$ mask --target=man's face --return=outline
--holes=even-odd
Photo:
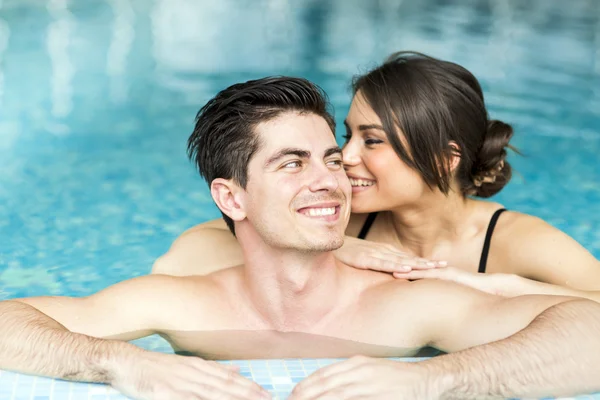
[[[351,186],[342,166],[342,155],[329,126],[324,119],[313,114],[300,114],[289,111],[270,121],[259,124],[254,130],[260,139],[261,147],[248,164],[248,182],[244,197],[247,218],[265,243],[273,247],[291,249],[308,252],[330,251],[341,247],[350,212]]]

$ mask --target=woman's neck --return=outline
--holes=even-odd
[[[390,211],[390,220],[393,229],[404,250],[408,251],[416,256],[433,259],[453,243],[467,236],[475,234],[475,228],[469,222],[471,216],[476,205],[474,201],[464,197],[456,192],[451,192],[447,195],[438,192],[427,194],[427,198],[421,199],[416,205],[399,207]]]

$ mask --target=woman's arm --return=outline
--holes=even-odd
[[[453,281],[486,292],[507,297],[536,294],[541,295],[554,295],[580,297],[600,302],[600,261],[573,239],[564,233],[538,218],[518,213],[507,213],[501,219],[492,241],[490,257],[488,261],[488,270],[495,273],[478,274],[467,272],[458,268],[450,268],[421,271],[414,270],[407,273],[395,272],[394,277],[409,280],[432,278]]]
[[[222,219],[217,219],[201,224],[189,229],[176,239],[167,253],[157,259],[152,267],[152,274],[161,274],[177,276],[206,275],[212,272],[238,265],[243,264],[243,255],[239,244]],[[358,239],[350,236],[346,236],[344,245],[335,252],[337,259],[350,266],[361,269],[371,269],[386,272],[407,272],[413,269],[426,269],[446,266],[445,261],[432,261],[412,256],[391,245]],[[347,235],[357,234],[363,220],[362,215],[351,217],[351,222],[346,232]]]
[[[189,229],[176,239],[168,251],[156,260],[152,268],[152,274],[161,274],[178,276],[201,275],[206,275],[212,272],[238,265],[243,264],[243,255],[239,244],[222,219],[218,219],[201,224]]]

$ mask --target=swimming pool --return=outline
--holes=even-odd
[[[491,116],[515,125],[515,143],[528,157],[511,157],[517,176],[496,199],[515,210],[537,215],[565,231],[600,258],[600,1],[573,0],[568,4],[543,0],[503,1],[481,0],[372,1],[344,0],[195,1],[191,0],[78,0],[0,0],[0,292],[0,299],[48,294],[87,295],[124,279],[148,273],[155,258],[165,252],[174,238],[188,227],[219,216],[205,185],[185,156],[185,146],[197,109],[217,91],[233,82],[274,74],[299,75],[319,83],[330,95],[340,125],[349,105],[348,83],[352,75],[381,61],[390,52],[402,49],[416,50],[460,63],[476,74],[483,84]]]

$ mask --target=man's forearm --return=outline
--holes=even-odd
[[[0,369],[10,370],[25,373],[79,381],[110,383],[120,360],[143,350],[124,342],[99,339],[71,332],[59,323],[29,305],[13,301],[0,302]]]
[[[509,338],[485,345],[475,347],[456,353],[440,356],[423,362],[435,378],[434,386],[440,387],[442,398],[527,397],[552,397],[600,392],[600,304],[585,300],[573,300],[553,306],[541,314],[527,327]]]

